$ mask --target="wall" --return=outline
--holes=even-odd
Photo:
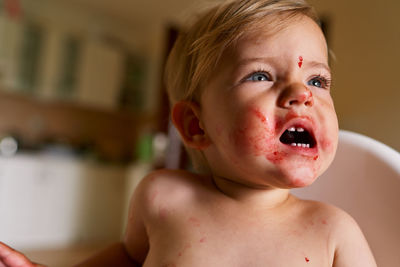
[[[400,2],[396,0],[375,1],[371,0],[363,1],[359,0],[345,1],[314,0],[310,1],[316,8],[320,14],[325,15],[329,18],[331,27],[330,38],[330,45],[336,56],[336,61],[332,61],[333,77],[333,94],[341,128],[360,132],[383,142],[400,151],[400,140],[397,135],[400,130],[400,106],[397,102],[400,97],[400,78],[398,74],[400,58],[400,17],[398,13],[400,9]]]

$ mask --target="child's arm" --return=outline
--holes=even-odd
[[[1,242],[0,243],[0,266],[3,267],[44,267],[44,265],[37,264],[32,262],[24,255]]]
[[[124,240],[125,249],[134,260],[139,263],[143,264],[147,256],[149,249],[149,239],[147,234],[147,230],[145,226],[145,218],[148,213],[150,209],[151,203],[151,199],[152,183],[150,180],[151,173],[141,181],[137,187],[131,199],[129,210],[128,219]]]
[[[84,267],[98,267],[105,266],[103,267],[112,266],[128,267],[133,266],[142,266],[133,260],[126,252],[125,247],[123,243],[117,243],[99,252],[92,257],[75,266]]]
[[[91,257],[80,264],[75,266],[88,267],[92,266],[95,267],[99,267],[103,266],[106,267],[110,266],[131,267],[136,267],[141,265],[130,257],[126,252],[125,247],[123,243],[116,243]],[[0,242],[0,267],[44,267],[44,265],[38,264],[32,262],[23,254]]]
[[[376,267],[377,265],[367,242],[361,230],[358,225],[353,218],[346,214],[339,220],[340,227],[337,228],[336,234],[336,238],[337,242],[333,267]]]

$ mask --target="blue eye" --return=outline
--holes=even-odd
[[[322,87],[322,83],[319,79],[315,79],[315,78],[311,80],[308,82],[308,86],[309,85],[316,87]]]
[[[320,76],[317,76],[308,81],[308,85],[320,88],[329,88],[330,86],[330,80]]]
[[[257,72],[252,74],[245,80],[247,81],[251,81],[255,82],[262,81],[269,81],[271,80],[268,74],[264,72]]]

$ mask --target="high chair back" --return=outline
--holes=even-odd
[[[385,145],[371,138],[352,132],[341,130],[339,134],[339,143],[336,156],[331,166],[314,184],[305,188],[292,190],[293,194],[304,199],[312,199],[332,204],[341,208],[350,214],[359,224],[370,245],[379,266],[400,266],[400,153]]]

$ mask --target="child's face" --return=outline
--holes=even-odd
[[[283,29],[271,34],[260,32],[247,35],[224,53],[216,70],[201,96],[201,122],[212,143],[204,152],[214,174],[250,185],[286,188],[301,187],[311,184],[329,165],[333,159],[336,150],[338,137],[338,125],[333,103],[330,93],[330,71],[328,66],[326,41],[319,27],[309,17],[304,17],[299,20],[295,20]]]

